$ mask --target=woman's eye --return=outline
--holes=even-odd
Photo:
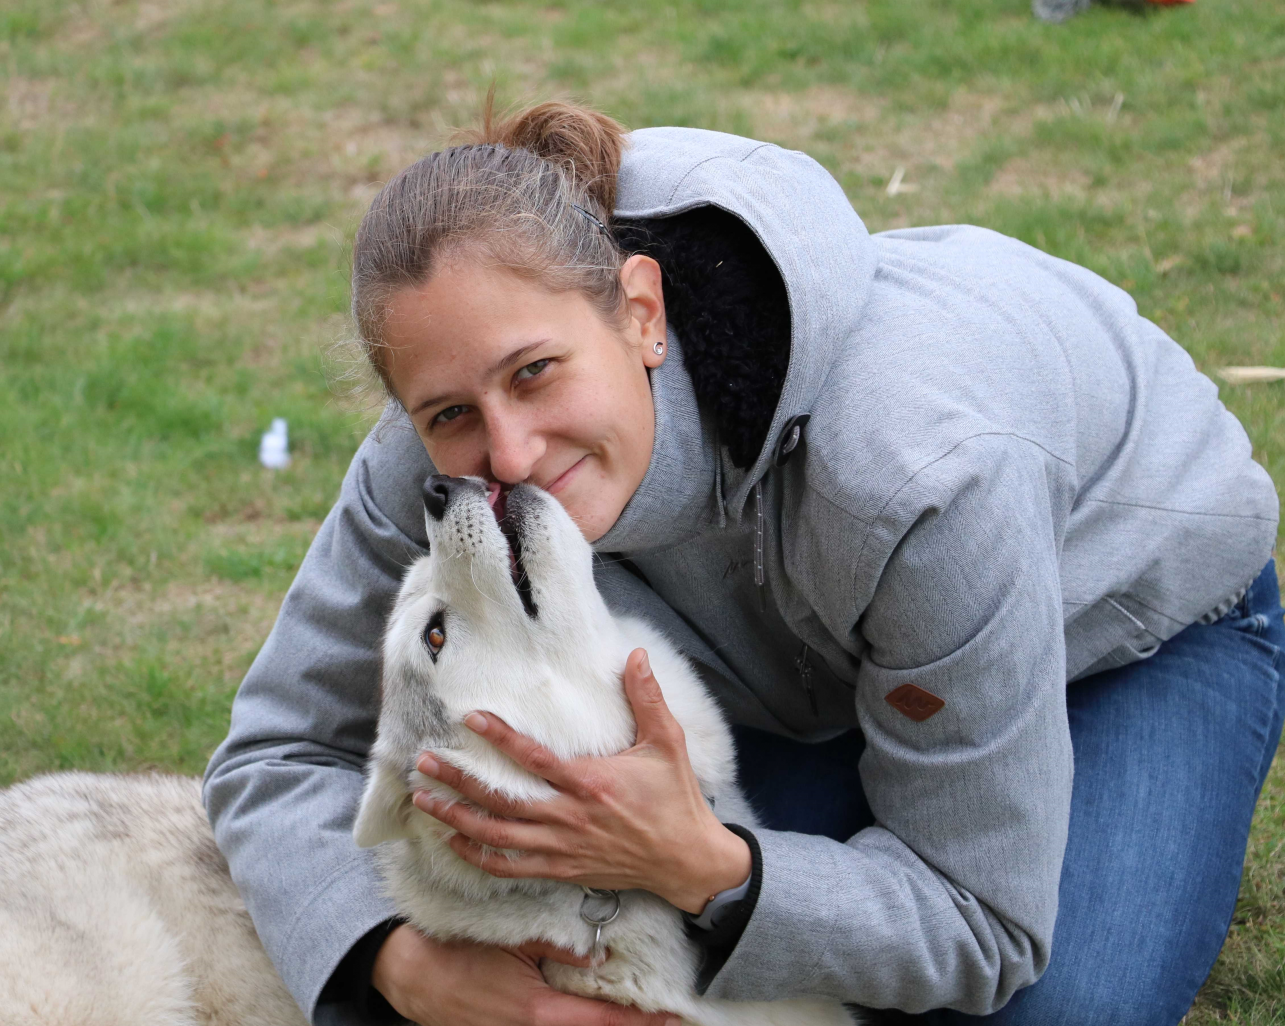
[[[515,376],[516,380],[526,380],[536,376],[542,372],[551,360],[546,358],[530,363],[519,370]]]
[[[438,413],[433,420],[434,423],[445,423],[455,419],[467,410],[467,407],[462,405],[455,405],[447,408]]]
[[[424,641],[434,662],[446,642],[446,635],[443,627],[438,623],[434,622],[427,627],[424,633]]]

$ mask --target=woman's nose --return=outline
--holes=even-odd
[[[522,417],[506,412],[486,418],[488,455],[491,475],[494,479],[506,484],[516,484],[531,477],[535,467],[545,451],[545,444],[541,435]]]

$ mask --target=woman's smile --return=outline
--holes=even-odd
[[[569,468],[543,487],[549,492],[556,495],[572,482],[591,454],[587,454],[578,460]]]

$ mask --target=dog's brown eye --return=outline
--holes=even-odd
[[[424,631],[423,639],[431,657],[435,662],[446,641],[445,631],[439,615],[432,620]]]

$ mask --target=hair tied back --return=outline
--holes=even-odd
[[[448,253],[503,267],[554,292],[577,291],[587,298],[606,320],[617,321],[625,304],[619,274],[626,256],[604,221],[614,210],[618,173],[625,144],[625,128],[599,110],[567,103],[547,102],[497,115],[491,91],[478,126],[456,134],[453,146],[428,154],[394,176],[372,202],[358,230],[353,244],[352,309],[362,349],[390,394],[392,389],[385,362],[383,333],[388,307],[396,291],[428,281]]]

